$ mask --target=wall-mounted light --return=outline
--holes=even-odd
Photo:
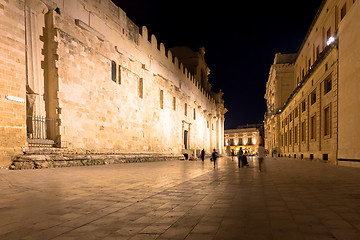
[[[335,40],[336,39],[332,36],[328,38],[330,39],[327,40],[327,46],[334,42]]]

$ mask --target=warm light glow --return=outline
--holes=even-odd
[[[235,146],[238,145],[238,139],[234,139],[234,144]]]
[[[329,45],[335,41],[335,39],[332,35],[331,38],[330,36],[327,42],[327,45]]]
[[[256,142],[256,138],[253,138],[253,143],[255,146]]]

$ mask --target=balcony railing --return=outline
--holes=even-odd
[[[56,142],[56,130],[58,126],[58,120],[56,119],[51,119],[39,116],[27,116],[27,132],[28,142],[29,146],[55,146]]]

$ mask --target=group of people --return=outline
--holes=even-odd
[[[249,166],[249,163],[248,163],[246,154],[243,151],[241,147],[237,154],[238,162],[238,168]],[[261,171],[261,166],[264,158],[265,150],[263,146],[261,144],[258,149],[258,155],[259,165],[259,171]],[[217,152],[214,148],[210,159],[214,164],[214,169],[216,166],[216,161],[219,156],[218,152]],[[202,148],[200,156],[202,160],[203,162],[205,158],[205,150],[203,149]],[[232,157],[235,155],[233,151],[232,153]]]
[[[213,148],[213,152],[212,152],[210,160],[214,163],[214,169],[216,166],[216,161],[219,156],[218,152],[214,149]],[[205,155],[205,151],[206,150],[202,149],[200,156],[202,160],[203,161],[204,161]]]
[[[239,150],[237,155],[238,161],[238,166],[239,168],[247,166],[249,166],[247,159],[247,157],[242,150],[242,148],[239,149],[241,150]]]

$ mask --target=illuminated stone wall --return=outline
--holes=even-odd
[[[283,107],[274,111],[269,107],[275,101],[276,93],[271,96],[271,76],[268,81],[266,98],[268,103],[268,111],[265,119],[266,147],[270,152],[272,148],[276,148],[281,156],[301,158],[319,159],[335,164],[350,165],[355,166],[359,158],[359,147],[356,139],[360,128],[356,123],[357,116],[354,108],[356,104],[357,88],[356,77],[359,73],[358,58],[357,51],[359,44],[356,40],[359,34],[359,29],[354,24],[360,21],[358,2],[341,0],[329,0],[323,2],[301,46],[294,64],[294,76],[292,80],[294,87],[289,97],[281,103]],[[353,125],[349,119],[354,119]]]
[[[359,42],[360,36],[360,2],[356,1],[354,5],[343,20],[339,25],[339,88],[338,92],[339,98],[339,151],[339,159],[343,160],[339,163],[343,165],[354,166],[360,166],[359,161],[346,161],[349,160],[360,160],[360,143],[359,139],[360,133],[360,129],[359,125],[360,119],[360,113],[359,109],[360,103],[360,50],[360,46]]]
[[[21,148],[25,146],[26,142],[25,107],[25,80],[26,76],[25,59],[25,38],[24,7],[23,1],[12,1],[0,0],[0,60],[0,167],[6,166],[11,163],[11,158],[14,154],[21,153]]]
[[[165,50],[164,44],[158,42],[155,36],[149,34],[146,27],[138,27],[128,18],[124,12],[109,0],[28,0],[24,6],[16,6],[19,19],[12,25],[21,29],[18,37],[8,29],[4,34],[18,40],[23,45],[16,47],[21,58],[19,66],[13,69],[9,66],[4,67],[17,76],[19,88],[13,93],[4,93],[0,101],[18,110],[6,109],[7,114],[16,114],[19,126],[16,131],[20,131],[20,137],[14,136],[14,140],[21,141],[11,145],[15,153],[28,144],[30,148],[34,141],[30,139],[26,142],[26,114],[51,120],[53,125],[43,123],[45,130],[45,140],[40,140],[43,145],[52,143],[56,146],[73,153],[152,153],[156,154],[161,153],[180,155],[185,149],[184,132],[188,130],[187,151],[205,148],[208,153],[213,147],[222,152],[225,108],[221,93],[211,92],[211,85],[206,81],[209,71],[204,60],[205,49],[193,53],[199,58],[194,71],[189,71],[171,51]],[[4,100],[7,94],[26,99],[25,94],[32,101],[26,104]],[[28,130],[29,139],[36,135],[33,123]],[[11,10],[6,0],[5,10],[0,10],[0,14]],[[11,118],[5,115],[5,126],[11,122]],[[207,74],[202,78],[198,78],[199,72]],[[0,165],[8,166],[9,160]],[[6,144],[1,143],[0,148],[5,148]],[[3,39],[0,46],[7,43]],[[11,134],[5,134],[8,140]],[[1,84],[5,81],[1,77]],[[17,114],[20,109],[22,114]]]

